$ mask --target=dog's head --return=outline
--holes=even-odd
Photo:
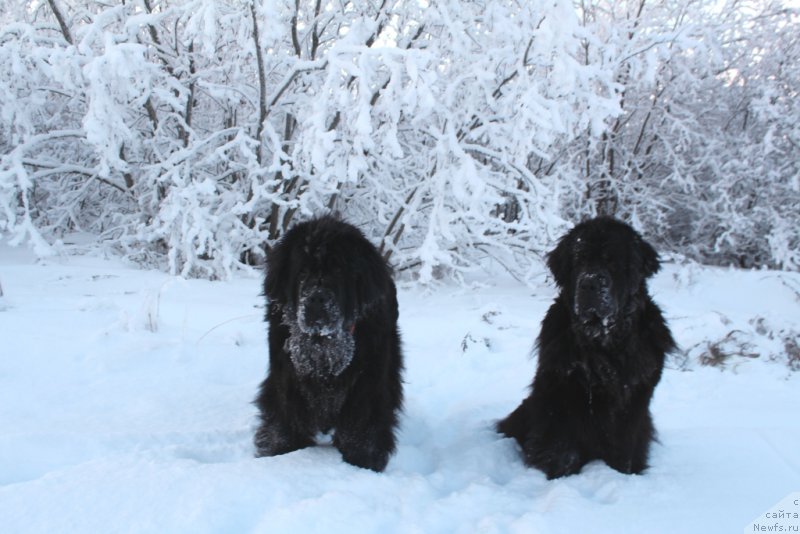
[[[390,278],[386,264],[362,233],[352,226],[329,217],[324,217],[297,224],[269,251],[265,287],[265,293],[271,302],[277,303],[284,311],[284,315],[295,320],[300,331],[313,336],[330,336],[342,331],[351,331],[376,302],[385,297],[391,289],[386,283]]]
[[[587,339],[605,343],[629,323],[632,315],[643,303],[646,296],[646,279],[659,271],[660,264],[657,252],[629,225],[611,218],[601,217],[582,222],[561,238],[554,250],[549,253],[547,263],[558,285],[572,316],[573,328]]]

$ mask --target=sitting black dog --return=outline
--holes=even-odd
[[[646,279],[658,271],[660,266],[657,252],[628,225],[610,218],[596,218],[579,224],[563,237],[548,257],[548,265],[561,291],[545,316],[537,342],[538,366],[529,395],[515,411],[497,425],[499,432],[516,439],[522,448],[526,464],[542,470],[549,479],[576,473],[590,460],[600,459],[622,473],[639,473],[647,467],[649,448],[655,433],[649,409],[649,403],[662,372],[665,356],[675,345],[662,313],[647,292]]]
[[[348,463],[377,471],[383,471],[395,447],[395,430],[402,401],[402,366],[401,341],[397,325],[398,311],[395,286],[389,268],[374,246],[355,227],[330,217],[321,217],[292,227],[269,253],[264,290],[268,301],[267,320],[269,324],[269,371],[255,402],[260,410],[261,424],[255,436],[256,456],[269,456],[281,454],[312,445],[316,434],[333,431],[333,443]]]

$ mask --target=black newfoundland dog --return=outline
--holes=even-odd
[[[255,403],[260,410],[260,425],[254,438],[257,456],[278,455],[313,445],[316,434],[333,431],[333,443],[347,463],[377,471],[383,470],[395,448],[395,429],[402,400],[402,361],[396,292],[389,267],[372,244],[355,227],[330,217],[323,217],[298,224],[286,233],[269,254],[264,288],[268,306],[266,319],[269,324],[269,370]]]
[[[543,471],[549,479],[577,473],[589,461],[599,459],[622,473],[639,473],[647,467],[648,452],[655,433],[649,409],[650,400],[661,375],[666,354],[674,348],[674,341],[660,310],[647,293],[646,279],[659,270],[659,259],[655,250],[628,225],[613,219],[600,217],[580,223],[562,238],[546,260],[560,291],[544,318],[537,342],[539,357],[530,395],[506,418],[497,424],[499,432],[517,440],[523,450],[525,463]]]

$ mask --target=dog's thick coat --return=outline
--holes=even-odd
[[[377,471],[383,471],[395,448],[395,430],[402,401],[402,360],[396,292],[390,269],[373,245],[355,227],[331,217],[322,217],[295,225],[269,253],[264,289],[267,300],[267,321],[269,325],[269,370],[255,402],[260,411],[260,426],[255,435],[256,456],[271,456],[285,453],[315,444],[315,434],[333,431],[333,443],[348,463]]]
[[[650,400],[661,375],[666,354],[674,348],[674,342],[662,313],[647,292],[646,279],[656,273],[660,266],[657,252],[628,225],[614,219],[601,217],[580,223],[564,236],[548,256],[548,265],[561,291],[543,319],[538,340],[538,365],[529,396],[506,418],[498,423],[498,431],[520,443],[526,464],[542,470],[549,479],[576,473],[588,462],[598,458],[622,473],[639,473],[647,467],[649,449],[655,433],[649,408]]]

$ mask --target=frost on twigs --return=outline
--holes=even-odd
[[[800,269],[800,169],[795,155],[800,139],[800,20],[777,2],[755,7],[740,2],[715,8],[688,0],[603,6],[568,1],[420,2],[250,2],[247,9],[235,2],[174,0],[167,9],[151,9],[151,3],[43,3],[32,11],[25,2],[13,2],[0,13],[0,231],[46,255],[67,232],[96,234],[105,249],[183,276],[222,279],[265,261],[265,249],[298,220],[333,210],[361,228],[398,271],[427,284],[441,279],[462,281],[479,267],[502,268],[523,281],[531,278],[546,251],[571,222],[600,212],[628,219],[660,248],[712,263]]]
[[[762,317],[757,317],[749,321],[748,328],[732,330],[719,339],[705,341],[689,349],[686,354],[686,359],[695,361],[701,365],[733,370],[752,359],[762,359],[785,365],[790,371],[800,371],[800,332],[790,328],[776,328]],[[688,361],[684,360],[682,368],[688,367]]]
[[[800,332],[795,332],[793,336],[789,336],[784,339],[784,348],[786,355],[789,368],[793,371],[800,371]]]
[[[733,362],[737,358],[756,358],[760,355],[755,350],[752,344],[748,341],[745,332],[735,330],[728,333],[723,339],[712,342],[707,342],[704,349],[698,357],[698,361],[702,365],[720,367],[725,367],[727,363]]]

